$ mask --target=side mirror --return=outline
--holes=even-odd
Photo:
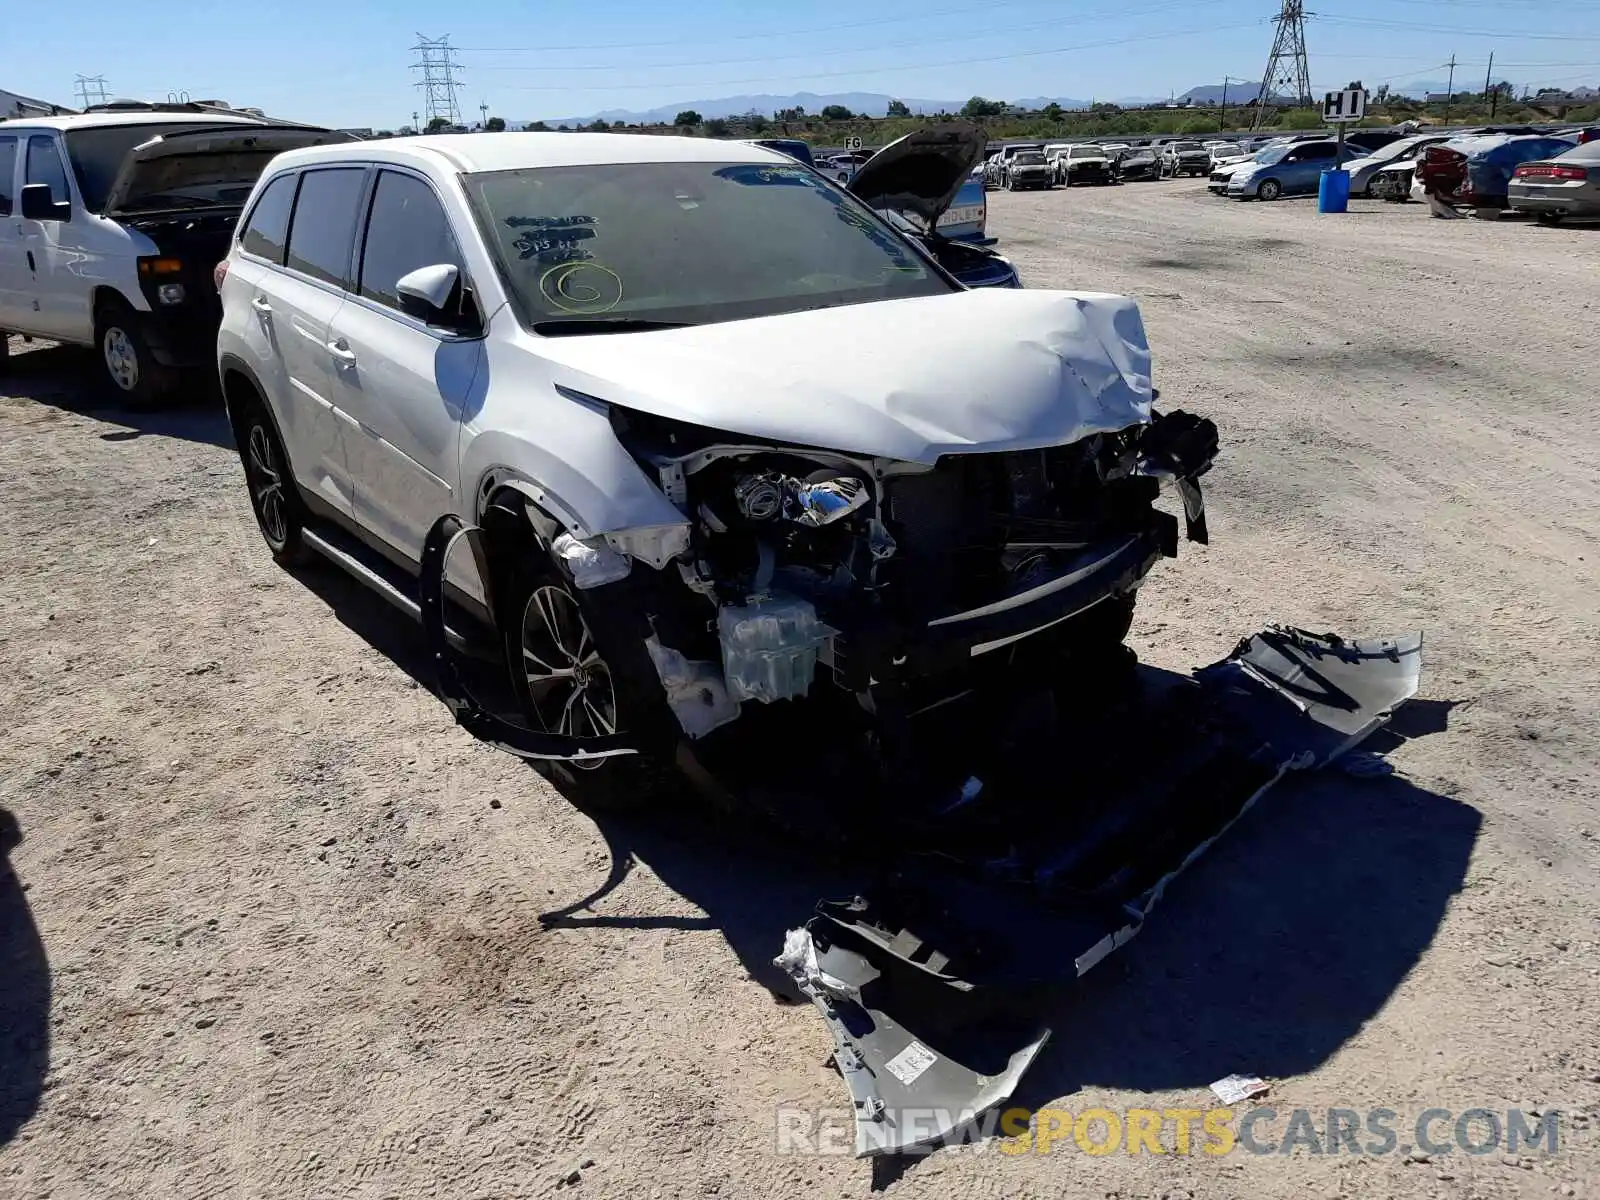
[[[402,312],[431,325],[463,333],[476,331],[478,324],[477,314],[468,312],[462,302],[462,282],[460,269],[453,264],[437,264],[415,269],[400,278],[396,284],[396,291],[400,299]]]
[[[55,201],[50,185],[42,183],[27,184],[19,191],[20,215],[27,220],[66,222],[71,218],[71,200]]]

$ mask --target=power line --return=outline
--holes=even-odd
[[[971,16],[981,12],[1034,5],[1038,0],[1000,0],[991,4],[967,5],[954,8],[918,12],[912,17],[901,15],[788,30],[770,30],[740,34],[717,34],[718,40],[727,41],[760,40],[801,36],[891,24],[903,25],[913,19],[918,23],[945,16]],[[665,41],[638,43],[590,43],[559,46],[517,47],[461,47],[462,52],[475,54],[498,53],[547,53],[590,50],[645,49],[702,44],[708,39],[704,33]],[[1118,10],[1113,9],[1097,14],[1109,19],[1118,16]]]
[[[792,81],[872,75],[999,62],[1112,47],[1134,43],[1233,31],[1256,27],[1256,21],[1226,25],[1179,29],[1154,34],[1138,35],[1068,46],[1014,52],[1006,54],[878,67],[859,67],[843,70],[783,76],[784,81]],[[752,78],[596,85],[589,86],[517,85],[507,90],[559,92],[637,90],[682,87],[706,88],[771,83],[774,77],[770,75]]]
[[[454,76],[458,66],[455,56],[460,52],[449,45],[448,35],[430,39],[418,33],[418,43],[410,49],[419,54],[419,60],[411,65],[411,70],[422,70],[422,79],[415,84],[423,93],[425,113],[429,124],[442,118],[449,126],[461,125],[457,92],[460,85]]]
[[[1394,21],[1376,18],[1318,16],[1319,23],[1362,28],[1446,34],[1454,36],[1492,38],[1511,40],[1600,41],[1600,33],[1531,33],[1524,31],[1465,30],[1452,26],[1431,25],[1414,22]]]
[[[817,57],[813,48],[786,55],[664,63],[628,63],[626,68],[629,73],[648,70],[781,62]],[[485,65],[479,70],[527,72],[619,71],[617,62],[564,65],[544,63],[533,65]],[[1089,17],[1083,15],[1018,25],[995,27],[984,31],[981,37],[1083,24],[1107,18],[1098,15]],[[1117,18],[1140,17],[1180,9],[1192,9],[1196,4],[1219,3],[1223,0],[1166,0],[1142,9],[1124,9]],[[949,36],[849,47],[847,53],[866,52],[949,44]]]

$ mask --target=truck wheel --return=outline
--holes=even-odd
[[[259,528],[275,561],[284,568],[304,565],[315,559],[315,553],[305,543],[302,536],[308,513],[294,481],[287,457],[264,402],[253,393],[236,408],[233,422],[252,507]]]
[[[95,342],[103,375],[115,400],[131,409],[147,409],[160,404],[175,383],[175,373],[156,362],[140,330],[137,315],[125,303],[109,302],[101,305],[95,313]]]
[[[529,544],[506,565],[507,574],[497,594],[497,606],[503,605],[500,631],[513,691],[528,727],[545,732],[590,738],[637,730],[651,717],[651,700],[629,694],[625,679],[608,664],[597,645],[574,586],[556,566]],[[660,798],[666,786],[661,766],[647,753],[575,761],[537,760],[535,766],[583,809],[608,812],[635,811]]]

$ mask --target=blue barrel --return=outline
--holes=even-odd
[[[1323,213],[1347,213],[1350,194],[1350,176],[1342,167],[1322,171],[1320,179],[1318,202],[1318,212]]]

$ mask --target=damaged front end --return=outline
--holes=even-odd
[[[688,546],[651,588],[649,651],[687,744],[679,753],[692,772],[744,797],[765,795],[777,816],[790,806],[747,768],[776,756],[806,761],[789,779],[803,789],[884,785],[926,793],[933,763],[909,733],[917,713],[950,705],[991,707],[990,690],[1008,691],[1022,646],[1056,665],[1118,650],[1136,589],[1158,558],[1177,554],[1180,521],[1155,505],[1164,484],[1175,487],[1189,539],[1207,538],[1199,480],[1216,456],[1217,436],[1212,422],[1180,412],[1066,445],[1032,450],[942,455],[932,466],[745,439],[615,407],[609,411],[617,437],[687,518]]]

